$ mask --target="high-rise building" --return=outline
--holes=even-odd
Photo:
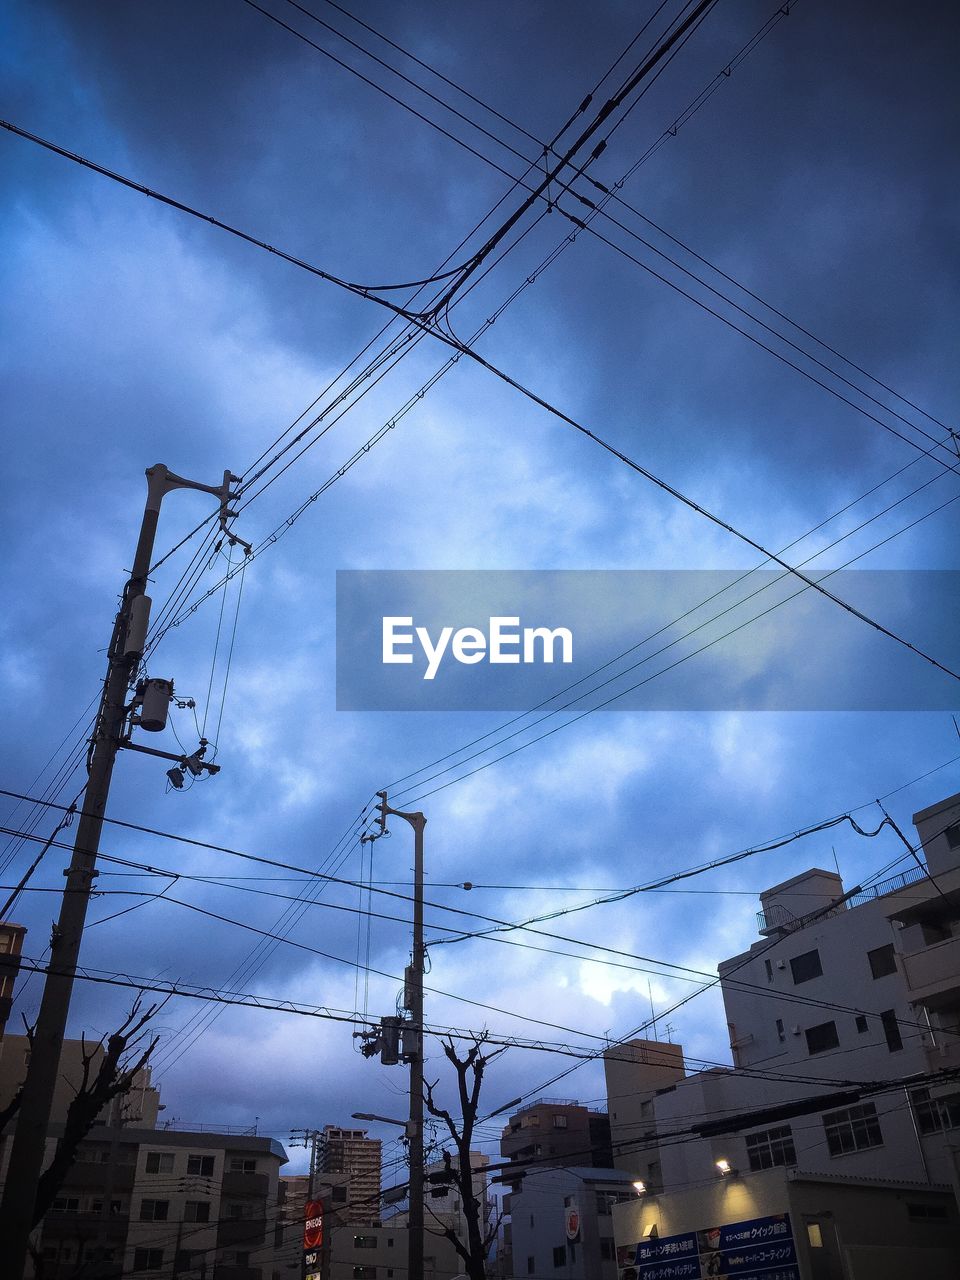
[[[324,1175],[338,1175],[337,1182],[346,1186],[346,1199],[336,1206],[339,1223],[361,1226],[375,1226],[380,1224],[381,1168],[381,1140],[368,1137],[366,1130],[342,1128],[328,1124],[323,1130],[319,1161],[320,1172]]]

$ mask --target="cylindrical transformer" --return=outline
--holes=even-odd
[[[150,610],[152,602],[151,598],[145,595],[139,595],[134,598],[130,606],[130,612],[124,650],[125,655],[135,654],[140,656],[144,650],[149,623]]]
[[[173,694],[173,681],[161,679],[149,679],[144,683],[139,724],[145,730],[158,733],[166,727],[169,704]]]

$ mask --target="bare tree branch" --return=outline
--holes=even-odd
[[[430,1114],[445,1124],[457,1153],[457,1168],[453,1167],[449,1152],[443,1153],[451,1184],[458,1191],[466,1233],[465,1240],[430,1208],[435,1220],[443,1226],[443,1230],[430,1233],[449,1240],[463,1260],[469,1280],[485,1280],[487,1255],[499,1229],[502,1213],[492,1227],[481,1221],[481,1201],[474,1193],[474,1172],[471,1167],[471,1150],[485,1068],[490,1061],[505,1050],[501,1048],[485,1054],[486,1033],[478,1035],[462,1059],[452,1040],[442,1042],[444,1053],[456,1073],[457,1091],[461,1116],[459,1124],[450,1111],[437,1102],[435,1094],[438,1082],[424,1084],[424,1102]]]
[[[38,1185],[33,1218],[34,1226],[47,1213],[76,1159],[78,1150],[102,1110],[115,1098],[128,1092],[138,1074],[147,1064],[159,1041],[156,1035],[138,1056],[129,1056],[129,1049],[143,1040],[143,1030],[163,1005],[151,1005],[141,1014],[143,996],[139,996],[119,1029],[88,1051],[85,1040],[81,1041],[81,1083],[69,1105],[62,1135],[51,1163],[41,1176]],[[93,1076],[93,1065],[99,1054],[99,1064]]]

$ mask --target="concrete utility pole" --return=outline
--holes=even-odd
[[[403,819],[413,828],[415,840],[414,851],[414,902],[412,962],[409,973],[409,991],[405,1002],[410,1013],[413,1042],[409,1053],[404,1045],[404,1055],[410,1064],[410,1106],[407,1130],[409,1145],[408,1275],[411,1280],[423,1277],[424,1255],[424,1167],[423,1092],[423,979],[425,952],[423,937],[423,894],[424,856],[423,841],[426,818],[422,812],[402,812],[389,807],[386,792],[381,790],[378,819],[380,835],[386,834],[387,817],[393,816]],[[377,839],[376,835],[365,838]]]
[[[0,1215],[0,1237],[4,1242],[4,1280],[22,1280],[33,1222],[36,1193],[43,1163],[53,1095],[90,894],[97,874],[95,864],[114,764],[131,707],[127,701],[130,684],[142,657],[148,628],[150,600],[145,594],[162,499],[168,492],[180,488],[198,490],[219,498],[221,528],[226,534],[231,483],[238,478],[225,471],[221,486],[211,486],[179,477],[160,464],[147,469],[148,493],[131,575],[123,592],[108,651],[108,668],[88,760],[88,779],[58,921],[51,935],[50,960],[8,1166]],[[163,728],[167,707],[160,692],[161,722],[142,727]],[[150,681],[173,693],[170,682]],[[194,759],[197,768],[211,768]]]

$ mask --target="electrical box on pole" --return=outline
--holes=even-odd
[[[400,1058],[400,1037],[401,1019],[395,1015],[381,1018],[380,1057],[382,1065],[398,1065]]]

